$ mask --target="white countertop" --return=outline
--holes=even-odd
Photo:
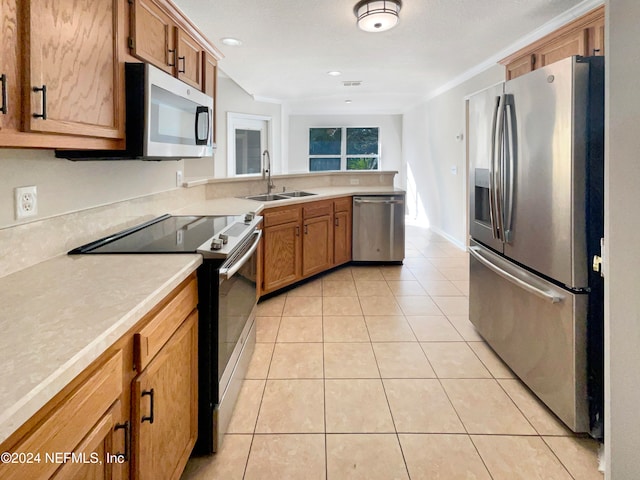
[[[203,262],[199,254],[163,255],[142,255],[110,255],[60,256],[4,277],[0,278],[0,443],[5,440],[123,335]],[[301,203],[351,195],[405,193],[393,187],[346,186],[304,190],[318,195],[267,202],[259,202],[242,198],[219,198],[196,203],[169,213],[187,215],[239,215],[250,211],[259,212],[266,207]]]
[[[0,322],[0,443],[8,437],[140,320],[147,313],[202,263],[202,256],[195,254],[175,255],[109,255],[61,256],[0,279],[0,303],[2,311]]]

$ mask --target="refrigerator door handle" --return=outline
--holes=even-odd
[[[512,233],[513,203],[514,199],[515,170],[517,162],[517,128],[513,95],[505,95],[505,113],[507,120],[505,127],[507,131],[505,148],[506,152],[505,173],[505,210],[503,232],[504,242],[511,243]]]
[[[505,115],[506,109],[505,104],[506,96],[504,93],[501,97],[500,106],[498,113],[498,131],[497,150],[496,169],[494,173],[495,177],[494,181],[496,188],[494,193],[495,197],[498,238],[504,242],[504,219],[503,215],[504,209],[504,188],[505,184],[504,171],[505,137]]]
[[[468,251],[475,259],[494,272],[512,283],[533,294],[550,301],[552,303],[559,303],[565,299],[564,295],[541,284],[534,277],[523,270],[519,269],[513,273],[502,267],[507,267],[506,263],[501,267],[497,265],[483,255],[483,248],[476,246],[471,246]]]
[[[495,192],[497,187],[495,178],[496,164],[496,143],[497,137],[499,116],[498,114],[500,109],[502,98],[501,96],[496,96],[492,125],[490,169],[489,176],[489,209],[492,231],[492,235],[494,239],[500,239],[500,235],[498,227],[498,222],[496,200],[496,196]]]

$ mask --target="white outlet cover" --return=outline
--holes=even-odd
[[[15,188],[15,213],[16,219],[21,219],[36,216],[38,211],[37,196],[37,186],[26,186],[24,187],[19,187]]]
[[[179,187],[183,186],[183,174],[182,170],[177,170],[176,173],[176,186]]]
[[[352,179],[354,178],[350,179],[350,185],[359,185],[360,182],[359,179]]]

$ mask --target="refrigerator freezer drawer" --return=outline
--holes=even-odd
[[[556,286],[528,272],[472,241],[471,247],[470,278],[470,320],[493,349],[531,390],[574,432],[585,432],[589,430],[587,389],[586,346],[586,318],[588,298],[586,294],[577,295]]]

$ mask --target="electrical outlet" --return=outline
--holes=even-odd
[[[37,207],[37,190],[36,186],[26,186],[24,187],[19,187],[15,188],[15,215],[16,219],[21,219],[37,215],[38,208]]]
[[[176,186],[178,187],[182,187],[183,185],[183,174],[182,170],[177,170],[176,173]]]
[[[360,180],[356,178],[352,178],[351,180],[350,178],[350,185],[358,185],[360,184]]]

